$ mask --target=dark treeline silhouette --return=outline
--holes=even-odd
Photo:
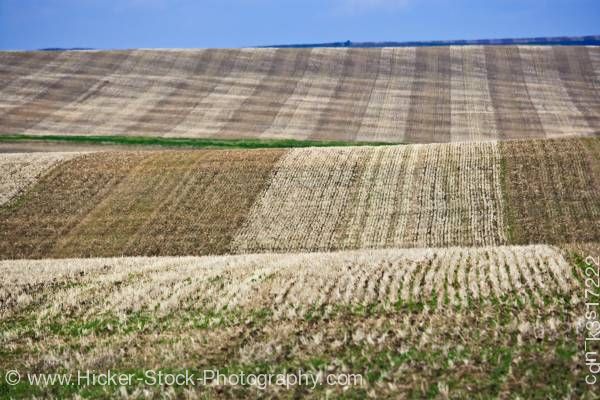
[[[76,51],[91,50],[95,50],[92,48],[78,48],[80,47],[72,48],[56,48],[53,47],[49,48],[43,48],[38,50],[41,51]]]
[[[421,41],[395,42],[396,41],[375,42],[353,42],[349,41],[325,43],[303,44],[285,44],[277,45],[255,46],[261,48],[321,48],[325,47],[342,48],[368,48],[391,47],[415,47],[460,45],[464,46],[475,45],[556,45],[571,46],[576,45],[580,46],[591,45],[597,46],[600,45],[600,35],[588,35],[590,36],[566,37],[547,37],[525,38],[510,39],[510,38],[497,39],[453,40]],[[38,50],[40,51],[68,51],[95,50],[91,48],[44,48]]]
[[[529,38],[511,39],[507,38],[501,39],[456,40],[421,41],[401,42],[388,41],[384,42],[350,42],[352,41],[313,44],[297,44],[281,45],[259,46],[267,48],[303,48],[336,47],[368,48],[377,47],[412,47],[435,46],[464,45],[532,45],[600,45],[600,35],[590,35],[592,36],[568,37],[545,37]]]

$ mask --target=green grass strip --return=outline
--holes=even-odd
[[[28,142],[32,141],[47,142],[64,142],[85,144],[108,145],[160,146],[159,147],[192,148],[237,149],[284,148],[322,147],[343,146],[372,146],[393,145],[402,143],[372,142],[332,141],[308,140],[280,139],[226,139],[204,138],[171,138],[140,136],[89,136],[67,135],[47,135],[35,136],[19,134],[0,135],[0,142]]]

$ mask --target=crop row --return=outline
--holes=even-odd
[[[172,373],[184,372],[201,373],[205,369],[234,373],[281,373],[293,371],[361,374],[364,380],[360,386],[283,387],[275,385],[262,389],[253,386],[199,385],[185,387],[147,386],[137,382],[125,387],[92,385],[80,386],[36,386],[25,383],[15,387],[6,385],[2,388],[9,396],[68,397],[72,395],[135,399],[153,397],[188,398],[214,398],[299,397],[314,398],[352,396],[363,398],[422,398],[434,393],[451,398],[537,397],[543,387],[543,394],[553,398],[572,397],[590,399],[597,397],[597,386],[585,384],[585,373],[579,357],[583,305],[550,291],[544,306],[523,302],[511,295],[491,302],[476,302],[466,307],[439,308],[427,303],[402,303],[390,308],[340,306],[331,312],[317,308],[310,309],[300,318],[282,319],[266,310],[226,310],[207,312],[195,309],[183,309],[167,314],[154,311],[83,316],[80,311],[41,318],[32,317],[27,309],[7,321],[1,321],[0,343],[5,351],[0,359],[0,368],[17,368],[22,373],[75,373],[88,370],[135,373],[139,377],[143,368]]]
[[[234,241],[233,248],[237,252],[315,250],[350,248],[417,247],[455,245],[493,245],[506,243],[500,176],[500,157],[496,143],[425,145],[367,148],[292,149],[276,166],[269,187],[251,211],[246,223]]]
[[[555,247],[541,245],[469,248],[365,250],[327,253],[272,254],[210,257],[79,259],[0,262],[4,284],[0,290],[1,318],[6,318],[25,309],[32,309],[40,318],[53,317],[63,314],[92,316],[110,312],[127,313],[151,310],[164,314],[181,309],[201,309],[206,310],[271,308],[283,317],[290,317],[309,307],[385,304],[417,302],[468,306],[469,302],[515,294],[524,302],[542,305],[546,294],[559,292],[571,297],[579,284],[573,273],[572,266]]]

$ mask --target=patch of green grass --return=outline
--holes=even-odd
[[[258,309],[245,312],[238,310],[179,312],[177,319],[170,315],[159,317],[154,316],[152,311],[146,310],[128,315],[123,319],[109,314],[86,321],[71,320],[67,322],[57,321],[49,325],[51,333],[63,336],[80,337],[91,334],[98,335],[117,335],[159,330],[164,331],[184,326],[195,329],[209,329],[221,327],[235,326],[243,322],[247,324],[253,324],[261,326],[271,317],[271,310],[265,309]]]
[[[481,399],[496,398],[506,391],[517,394],[520,398],[563,398],[569,393],[582,397],[587,389],[574,371],[570,368],[573,364],[572,356],[576,353],[576,345],[567,341],[545,342],[511,347],[493,346],[493,339],[489,338],[485,343],[480,343],[472,348],[451,349],[447,352],[410,347],[404,351],[393,349],[378,350],[367,345],[349,345],[332,354],[315,354],[304,359],[300,358],[283,359],[274,363],[258,361],[246,363],[233,362],[228,364],[187,367],[163,367],[152,371],[167,374],[183,374],[187,371],[197,377],[202,376],[205,370],[218,371],[222,374],[279,374],[300,372],[317,374],[321,372],[336,373],[344,371],[362,375],[363,385],[351,386],[345,393],[345,398],[363,398],[369,390],[375,388],[383,396],[397,394],[400,386],[407,398],[437,398],[441,392],[437,382],[447,382],[451,395],[456,398],[476,398]],[[81,385],[53,385],[45,387],[29,385],[25,380],[15,386],[8,386],[2,378],[0,382],[0,397],[25,398],[35,396],[71,397],[76,394],[85,398],[109,398],[119,391],[117,386]],[[307,387],[293,386],[287,394],[291,396],[307,395],[322,398],[323,392],[332,388],[322,384],[312,390]],[[229,396],[251,398],[260,392],[247,386],[222,388]],[[112,372],[133,375],[135,386],[143,386],[137,378],[146,377],[144,368],[124,369],[117,368]],[[173,386],[175,393],[181,395],[185,386]],[[77,373],[61,369],[52,373]],[[386,383],[396,383],[396,389],[388,388]]]
[[[240,139],[191,138],[173,138],[142,136],[94,136],[72,135],[49,135],[33,136],[20,134],[0,135],[0,142],[63,142],[83,144],[149,146],[172,148],[196,148],[219,149],[245,149],[323,147],[342,146],[375,146],[401,144],[397,143],[382,142],[336,141],[281,139],[256,139],[252,138]]]
[[[535,398],[535,389],[528,389],[532,386],[543,386],[543,398],[564,398],[568,393],[583,394],[586,388],[578,373],[572,369],[578,346],[571,336],[558,340],[548,339],[538,341],[532,338],[520,343],[509,337],[512,330],[499,330],[501,336],[475,334],[478,327],[466,327],[464,343],[445,348],[411,340],[390,343],[384,346],[362,342],[349,341],[339,348],[321,348],[301,354],[282,353],[277,359],[268,362],[260,358],[253,360],[196,360],[178,365],[173,363],[159,367],[160,371],[176,373],[190,366],[190,372],[198,373],[202,369],[218,370],[223,373],[281,373],[298,371],[323,371],[360,373],[367,385],[353,388],[344,393],[345,398],[363,398],[369,390],[375,390],[382,397],[397,395],[399,389],[408,398],[440,397],[444,386],[438,386],[437,382],[444,382],[455,398],[496,398],[512,390],[523,398]],[[208,328],[230,324],[252,324],[247,333],[272,322],[270,310],[245,311],[225,309],[201,312],[188,310],[153,318],[146,311],[128,314],[125,320],[109,315],[86,321],[70,321],[37,327],[45,338],[45,332],[72,337],[104,337],[118,333],[159,332],[181,332],[185,329]],[[398,313],[425,312],[430,305],[426,302],[407,301],[385,307],[365,305],[341,305],[327,312],[318,306],[310,310],[306,318],[311,324],[319,322],[321,318],[337,318],[343,321],[355,317],[374,315],[384,316]],[[118,391],[117,387],[82,386],[41,388],[24,385],[9,387],[0,383],[0,397],[71,397],[76,394],[84,397],[109,398]],[[492,299],[496,312],[490,316],[490,321],[497,320],[499,326],[506,323],[509,316],[527,305],[507,295]],[[319,399],[328,388],[320,385],[315,391],[296,387],[285,393],[292,397],[311,396]],[[253,398],[258,392],[250,387],[224,388],[225,397]],[[143,365],[113,365],[117,371],[141,376]],[[490,302],[478,300],[472,302],[474,311],[479,305],[489,307]],[[174,387],[175,393],[182,395],[183,387]],[[3,359],[5,365],[12,365],[13,360]],[[23,324],[31,324],[35,322],[23,320]],[[488,322],[482,321],[480,326],[486,326]],[[335,398],[342,393],[336,391]],[[209,390],[207,396],[215,393]]]
[[[171,313],[159,316],[155,314],[155,310],[146,309],[122,315],[111,313],[96,315],[92,318],[75,318],[71,316],[59,315],[50,319],[38,319],[35,314],[30,311],[24,312],[0,322],[0,332],[11,332],[16,333],[21,337],[37,339],[44,336],[52,335],[65,338],[79,338],[89,336],[99,337],[116,336],[158,331],[178,331],[182,329],[212,329],[242,325],[242,324],[262,327],[271,320],[273,310],[262,308],[263,309],[245,310],[240,309],[208,310],[197,309],[189,310],[180,310],[175,315]],[[0,348],[0,362],[4,352]]]
[[[512,360],[512,351],[508,348],[499,347],[490,349],[491,353],[490,360],[493,367],[490,376],[490,391],[492,391],[494,395],[498,395],[509,371]]]
[[[595,278],[594,272],[596,269],[594,265],[587,264],[585,260],[585,257],[577,253],[573,252],[569,254],[572,264],[573,270],[573,274],[582,284],[587,276],[586,271],[589,268],[591,268],[591,277]]]

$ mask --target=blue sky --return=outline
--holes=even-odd
[[[50,47],[132,48],[149,47],[174,48],[223,47],[241,47],[259,45],[340,41],[397,41],[463,39],[600,34],[600,0],[594,0],[0,0],[0,49],[36,49]]]

